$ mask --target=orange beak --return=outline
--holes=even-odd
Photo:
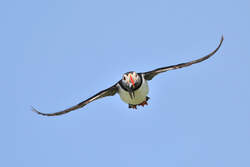
[[[130,76],[130,80],[133,86],[135,86],[134,80],[133,79],[131,75]]]

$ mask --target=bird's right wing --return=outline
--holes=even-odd
[[[45,116],[56,116],[68,113],[69,112],[83,107],[89,103],[95,100],[108,96],[112,96],[116,94],[118,90],[117,84],[116,84],[111,87],[102,91],[101,91],[93,96],[82,102],[76,105],[64,110],[58,112],[52,113],[43,113],[39,111],[32,107],[32,111],[36,112],[38,114]]]

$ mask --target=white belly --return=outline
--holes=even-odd
[[[146,100],[146,97],[149,91],[147,81],[145,80],[143,80],[143,82],[140,88],[135,91],[134,94],[135,96],[132,100],[128,92],[124,90],[121,88],[120,87],[119,93],[120,97],[124,102],[128,104],[132,104],[135,105],[140,104]]]

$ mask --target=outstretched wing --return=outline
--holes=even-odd
[[[108,96],[112,96],[116,94],[118,90],[117,85],[116,83],[114,86],[113,84],[113,86],[98,93],[84,101],[76,105],[64,110],[58,112],[52,113],[44,113],[40,112],[34,108],[32,106],[32,111],[33,111],[41,115],[48,116],[56,116],[68,113],[69,112],[83,107],[89,103],[95,100]]]
[[[171,70],[178,69],[180,68],[189,66],[193,64],[201,62],[209,58],[216,53],[221,46],[222,43],[224,39],[224,38],[222,35],[220,42],[220,43],[216,49],[212,52],[206,56],[203,57],[199,59],[188,62],[175,65],[159,68],[148,72],[143,73],[146,80],[150,80],[155,76],[160,73],[165,72]]]

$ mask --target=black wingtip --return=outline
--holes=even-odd
[[[224,35],[222,33],[221,39],[221,43],[224,39]]]
[[[38,113],[38,111],[32,106],[30,106],[31,110],[32,111],[36,113]]]
[[[32,106],[31,107],[31,111],[32,111],[38,114],[41,114],[39,111]]]
[[[36,113],[40,115],[46,116],[50,116],[48,114],[42,113],[40,112],[32,106],[31,105],[31,110]]]
[[[212,56],[218,51],[222,44],[224,39],[224,37],[222,34],[220,42],[216,49],[208,55],[204,57],[208,57],[206,58],[207,59]],[[204,60],[205,60],[205,59],[204,59]]]

